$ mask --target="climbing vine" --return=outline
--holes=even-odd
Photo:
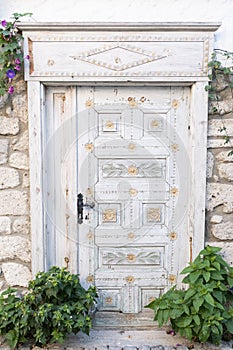
[[[210,81],[206,89],[209,94],[209,99],[210,113],[214,114],[218,114],[221,118],[222,122],[222,126],[218,130],[224,137],[226,147],[231,147],[231,140],[227,130],[226,121],[223,116],[228,114],[233,113],[233,110],[227,110],[227,111],[222,108],[220,103],[221,99],[220,93],[222,90],[229,89],[231,95],[233,100],[233,52],[228,51],[219,49],[215,49],[212,55],[211,60],[209,63],[210,72],[209,77]],[[233,149],[229,151],[228,156],[233,155]],[[219,85],[223,86],[219,89]]]
[[[29,55],[24,56],[22,44],[23,40],[22,33],[19,29],[17,25],[21,17],[30,16],[33,14],[31,13],[26,13],[20,14],[15,12],[12,16],[12,21],[6,21],[5,19],[1,21],[0,36],[0,47],[1,45],[0,54],[0,96],[4,95],[7,91],[10,95],[14,93],[14,78],[22,72],[24,59],[30,59]]]

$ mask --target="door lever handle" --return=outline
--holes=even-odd
[[[77,196],[77,205],[78,219],[78,223],[81,224],[83,223],[83,208],[86,207],[92,209],[95,207],[95,203],[93,202],[89,203],[85,203],[84,205],[83,196],[80,192]]]

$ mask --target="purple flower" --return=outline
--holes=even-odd
[[[17,65],[21,63],[20,59],[18,57],[17,59],[16,57],[15,62]]]
[[[1,23],[2,27],[6,27],[7,24],[6,20],[2,20]]]
[[[16,65],[14,68],[15,70],[20,71],[21,68],[20,65]]]
[[[7,77],[11,79],[15,77],[15,73],[14,70],[10,69],[6,72]]]
[[[13,94],[14,92],[14,87],[12,86],[10,86],[8,90],[9,95],[10,94]]]
[[[28,60],[30,59],[30,56],[28,55],[27,54],[24,58]]]

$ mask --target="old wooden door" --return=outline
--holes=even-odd
[[[152,319],[143,307],[177,281],[178,274],[189,260],[191,236],[189,229],[189,220],[191,208],[189,201],[191,188],[190,167],[188,152],[190,154],[189,115],[189,87],[115,87],[81,87],[77,89],[78,123],[78,192],[84,196],[83,220],[79,219],[78,230],[78,269],[83,285],[96,284],[100,297],[95,321],[97,325],[112,326],[134,325],[141,326],[149,325]]]

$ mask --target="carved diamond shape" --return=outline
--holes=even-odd
[[[166,54],[158,54],[124,43],[116,43],[110,45],[97,48],[84,52],[77,56],[69,56],[75,60],[79,60],[115,71],[123,71],[127,69],[158,60],[168,57]]]

